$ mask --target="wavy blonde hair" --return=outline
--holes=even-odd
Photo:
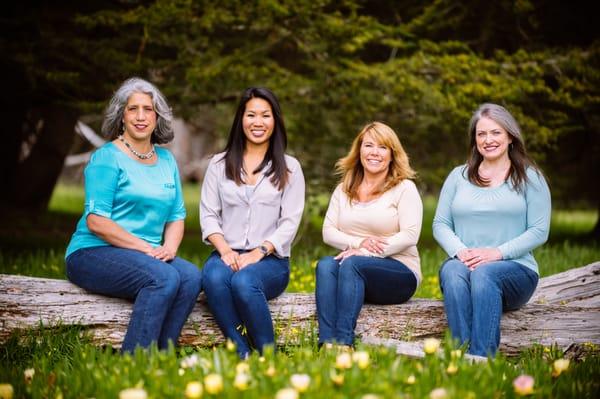
[[[397,135],[392,128],[381,122],[375,121],[365,125],[354,140],[349,153],[344,157],[340,159],[336,162],[336,172],[341,175],[341,182],[343,191],[347,194],[350,200],[356,200],[358,196],[358,188],[364,177],[364,170],[360,158],[360,151],[364,137],[369,132],[374,140],[378,143],[390,148],[391,152],[391,160],[387,176],[382,186],[377,189],[374,194],[382,194],[395,186],[405,179],[411,179],[415,177],[416,173],[410,166],[408,156],[403,148]]]

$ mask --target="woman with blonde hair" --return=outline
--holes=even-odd
[[[323,226],[324,243],[342,251],[336,256],[323,257],[317,264],[316,279],[316,299],[319,328],[319,344],[336,343],[342,345],[353,345],[357,317],[365,301],[381,304],[397,304],[405,302],[413,295],[421,278],[419,255],[416,246],[420,234],[422,221],[422,201],[415,185],[411,179],[415,177],[407,156],[395,132],[388,126],[380,122],[373,122],[366,125],[354,140],[349,154],[338,161],[336,167],[342,178],[332,195]]]

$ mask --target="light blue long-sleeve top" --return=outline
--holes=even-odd
[[[522,193],[517,192],[509,179],[499,186],[491,188],[481,187],[469,182],[466,172],[466,165],[454,168],[447,178],[442,188],[433,222],[433,236],[451,258],[464,248],[498,248],[502,255],[503,259],[518,262],[539,274],[537,263],[532,254],[532,250],[545,242],[548,238],[551,213],[551,198],[549,189],[544,177],[532,168],[527,169],[528,180]]]
[[[161,244],[166,223],[183,219],[186,215],[180,178],[176,162],[172,154],[165,148],[155,147],[157,160],[154,164],[143,164],[131,158],[110,141],[95,151],[84,171],[85,199],[84,212],[67,248],[65,258],[78,249],[111,245],[88,229],[86,220],[89,214],[94,214],[111,219],[128,232],[148,242],[154,247]]]

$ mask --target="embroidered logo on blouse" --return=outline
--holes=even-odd
[[[174,189],[175,188],[175,184],[171,183],[165,183],[164,186],[164,188],[170,189]]]

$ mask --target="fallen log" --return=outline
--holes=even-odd
[[[535,343],[546,345],[556,344],[564,348],[572,344],[600,343],[600,261],[586,266],[541,279],[533,299],[520,310],[505,313],[502,319],[502,340],[500,350],[510,356]],[[129,301],[92,294],[64,280],[60,280],[11,275],[0,275],[0,342],[4,342],[14,330],[34,328],[42,324],[49,328],[58,324],[79,324],[87,328],[94,342],[119,347],[124,337],[132,307]],[[418,298],[401,305],[365,305],[358,320],[357,335],[364,338],[366,342],[398,342],[413,341],[407,346],[415,350],[414,342],[429,337],[441,337],[447,327],[442,301]],[[286,293],[269,303],[280,343],[296,343],[300,331],[316,328],[314,293]],[[201,295],[182,333],[180,344],[209,346],[222,342],[223,338]]]

